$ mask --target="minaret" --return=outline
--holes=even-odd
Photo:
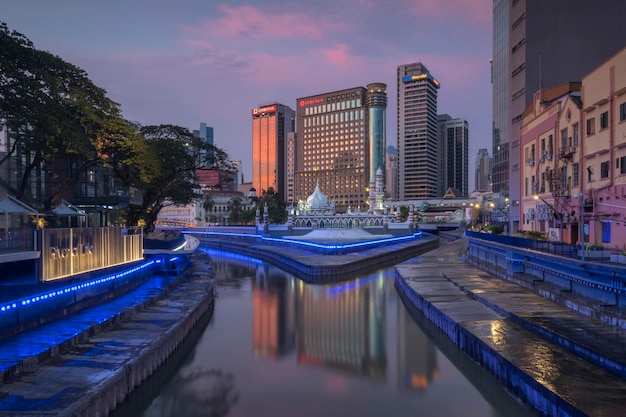
[[[377,170],[382,169],[384,174],[385,161],[386,137],[386,113],[387,101],[386,84],[382,83],[372,83],[367,85],[367,94],[365,102],[368,108],[369,124],[368,128],[369,138],[369,203],[369,212],[373,212],[376,207]]]

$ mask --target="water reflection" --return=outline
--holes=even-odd
[[[385,378],[387,361],[385,350],[385,302],[384,277],[382,273],[374,276],[340,285],[307,285],[299,280],[297,301],[298,307],[298,362],[310,366],[321,366],[336,369],[346,373],[364,376],[374,379]]]
[[[263,357],[277,358],[294,351],[296,344],[296,294],[294,290],[295,280],[292,276],[285,276],[281,270],[264,264],[258,264],[256,268],[255,279],[252,283],[253,329],[253,350],[255,355]]]
[[[384,415],[405,416],[424,415],[478,417],[528,415],[528,411],[506,393],[492,377],[452,346],[447,345],[443,354],[430,333],[418,324],[399,299],[394,289],[394,269],[385,269],[369,275],[337,284],[321,285],[308,284],[275,267],[244,256],[204,248],[214,258],[219,295],[212,320],[188,359],[173,378],[161,388],[160,395],[144,408],[143,416],[158,417],[186,415],[273,416],[293,415],[304,416],[375,416]]]
[[[399,325],[397,349],[398,349],[398,363],[399,389],[405,392],[421,394],[439,377],[439,370],[437,366],[437,350],[434,344],[426,335],[415,323],[401,303],[398,303],[397,313],[397,317]]]
[[[173,379],[164,389],[145,415],[146,417],[155,416],[182,416],[191,417],[210,416],[215,417],[226,416],[233,405],[237,402],[239,394],[236,388],[234,376],[218,369],[202,370],[185,370],[176,375]]]

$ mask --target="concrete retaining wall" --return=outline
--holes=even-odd
[[[470,263],[483,270],[536,292],[549,299],[580,313],[626,328],[626,317],[620,312],[626,310],[626,268],[616,265],[586,262],[517,247],[513,247],[473,238],[468,238],[467,258]]]
[[[446,335],[460,350],[468,355],[489,372],[511,393],[544,415],[555,416],[585,416],[580,411],[550,391],[505,358],[429,302],[410,287],[402,277],[398,276],[395,281],[395,285],[401,298],[412,314],[421,314]]]
[[[144,381],[183,344],[194,330],[199,328],[203,329],[212,315],[214,309],[216,285],[211,274],[210,286],[203,297],[197,301],[189,313],[184,315],[181,320],[167,330],[147,348],[141,351],[137,356],[130,359],[124,367],[114,372],[112,376],[102,381],[90,389],[91,395],[86,395],[63,411],[59,416],[88,417],[106,416],[120,404],[136,388]]]
[[[397,264],[436,248],[440,245],[437,237],[425,236],[409,243],[403,243],[395,245],[389,250],[380,250],[368,256],[355,256],[349,259],[343,258],[336,258],[342,260],[332,261],[333,255],[318,254],[325,257],[329,262],[310,264],[300,261],[291,256],[283,256],[280,251],[281,246],[277,243],[270,246],[276,250],[264,250],[249,244],[248,240],[230,236],[228,239],[208,238],[197,236],[202,246],[235,252],[253,257],[276,265],[288,272],[309,283],[320,283],[341,280],[345,280],[350,276],[380,268]],[[289,248],[288,243],[282,247]]]

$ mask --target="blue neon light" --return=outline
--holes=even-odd
[[[318,248],[322,249],[337,250],[359,248],[365,248],[375,246],[386,243],[394,243],[411,240],[417,237],[421,237],[423,233],[420,231],[410,235],[379,239],[364,242],[340,244],[323,244],[311,242],[281,238],[275,238],[239,233],[198,232],[187,231],[184,233],[192,233],[204,235],[229,236],[235,236],[262,239],[260,240],[271,242],[287,243],[291,245]]]
[[[31,296],[12,302],[0,306],[0,312],[7,312],[18,307],[18,305],[25,306],[57,296],[75,291],[92,286],[104,283],[127,276],[128,275],[154,265],[155,261],[151,260],[138,266],[107,277],[98,278],[81,284],[58,289],[45,293]]]
[[[380,278],[379,276],[372,276],[353,281],[346,284],[330,288],[326,291],[330,294],[336,294],[353,289],[362,285],[370,281],[376,280]]]

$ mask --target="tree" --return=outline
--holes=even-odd
[[[209,222],[210,213],[211,213],[215,205],[214,201],[211,195],[210,194],[205,192],[202,199],[202,206],[205,211],[205,222]]]
[[[129,125],[121,116],[119,105],[108,98],[105,91],[92,83],[85,71],[47,52],[35,49],[31,41],[18,32],[10,31],[6,23],[0,22],[0,125],[4,125],[14,136],[0,161],[0,166],[12,159],[19,160],[19,179],[10,182],[0,175],[0,185],[19,199],[24,199],[35,174],[48,180],[52,188],[43,203],[48,208],[67,196],[71,188],[85,172],[101,165],[112,162],[132,146],[125,142],[134,140],[134,133]]]
[[[201,198],[196,192],[197,188],[195,181],[196,169],[202,166],[211,165],[219,169],[231,170],[232,166],[227,154],[222,150],[207,143],[194,135],[186,128],[174,125],[154,125],[150,126],[138,126],[138,132],[144,140],[143,154],[136,159],[144,164],[143,171],[135,165],[119,165],[117,173],[126,185],[137,187],[143,191],[143,206],[128,206],[126,221],[128,225],[137,225],[143,222],[147,231],[151,231],[161,209],[167,205],[186,205]]]
[[[268,217],[269,222],[273,224],[281,224],[287,222],[287,206],[278,193],[270,186],[266,192],[265,189],[257,203],[257,207],[260,209],[264,209],[265,204],[269,212]]]
[[[227,206],[229,213],[229,223],[234,225],[235,224],[240,224],[242,220],[243,208],[243,202],[242,197],[236,196],[230,199]]]

